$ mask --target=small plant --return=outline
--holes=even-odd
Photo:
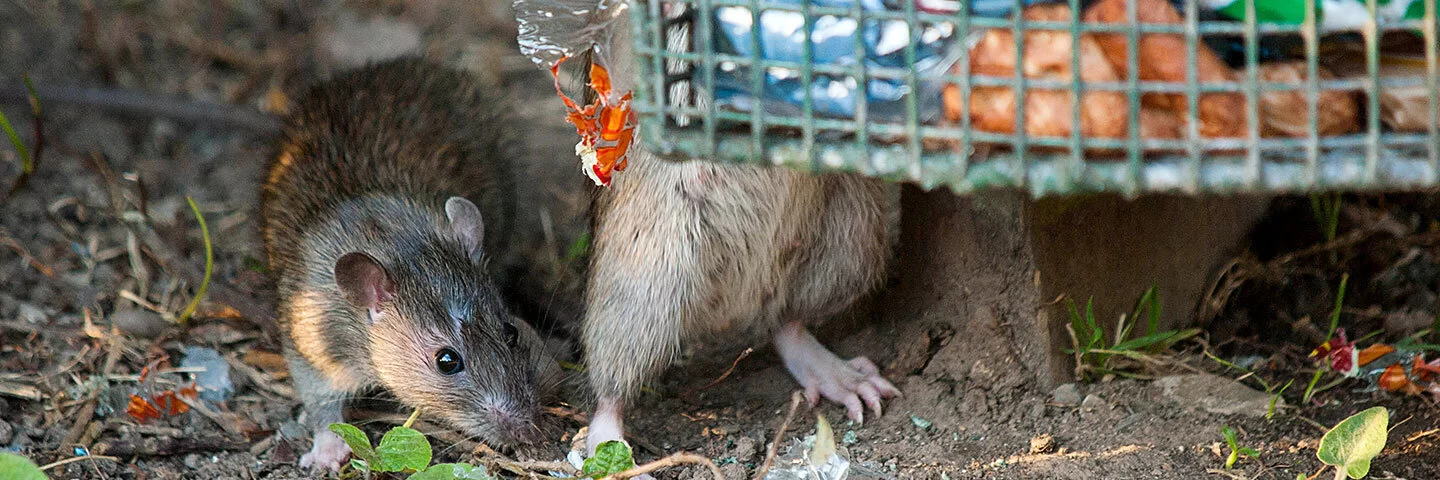
[[[1388,410],[1383,407],[1374,407],[1350,416],[1323,435],[1316,456],[1327,465],[1334,466],[1336,470],[1335,479],[1342,480],[1347,476],[1352,479],[1363,479],[1368,473],[1372,459],[1382,451],[1386,443],[1388,432]]]
[[[8,480],[49,480],[43,472],[37,465],[24,456],[4,452],[0,452],[0,478]]]
[[[585,478],[598,479],[628,470],[635,467],[631,448],[623,441],[611,440],[597,445],[595,454],[584,461],[582,468],[581,476]]]
[[[205,251],[205,263],[204,272],[201,284],[191,301],[178,317],[178,323],[185,323],[193,314],[207,292],[213,271],[213,248],[206,221],[193,199],[187,195],[186,199],[200,227]]]
[[[484,467],[460,463],[430,465],[433,454],[430,444],[423,434],[410,427],[418,416],[420,410],[416,410],[404,425],[392,428],[384,434],[378,446],[372,446],[366,434],[355,426],[344,423],[333,423],[328,427],[345,441],[356,458],[351,460],[350,466],[356,470],[368,473],[414,473],[409,478],[413,480],[492,480]]]
[[[1238,437],[1236,431],[1232,428],[1228,426],[1223,426],[1221,432],[1226,442],[1230,452],[1226,460],[1224,465],[1226,469],[1231,469],[1238,460],[1243,456],[1249,458],[1257,458],[1261,454],[1253,448],[1239,446]]]
[[[1327,196],[1320,193],[1312,193],[1310,197],[1312,212],[1324,238],[1327,243],[1334,241],[1338,231],[1339,215],[1342,204],[1341,194],[1337,193]]]
[[[22,80],[27,90],[33,117],[35,136],[33,157],[30,149],[23,142],[5,115],[0,111],[0,130],[4,131],[20,159],[22,168],[21,174],[11,188],[11,193],[23,186],[33,172],[42,152],[44,144],[42,111],[38,95],[28,75],[23,75]]]
[[[1324,373],[1330,370],[1330,363],[1322,356],[1321,366],[1312,374],[1302,398],[1302,403],[1308,404],[1314,395],[1334,387],[1344,381],[1343,377],[1323,386],[1318,385]],[[1340,314],[1342,310],[1348,283],[1348,273],[1344,273],[1341,278],[1333,308],[1329,316],[1329,324],[1326,336],[1326,345],[1330,344],[1338,329]]]
[[[1073,301],[1067,300],[1070,320],[1067,327],[1074,348],[1066,351],[1075,355],[1077,376],[1083,381],[1092,381],[1094,373],[1125,375],[1113,362],[1118,358],[1140,360],[1175,343],[1198,334],[1198,329],[1157,332],[1161,308],[1156,287],[1151,286],[1142,296],[1131,314],[1121,316],[1117,322],[1113,339],[1107,339],[1104,330],[1095,319],[1093,311],[1093,298],[1088,299],[1082,315]],[[1130,337],[1141,316],[1145,315],[1147,327],[1145,335],[1135,338]]]

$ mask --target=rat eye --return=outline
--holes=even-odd
[[[453,375],[462,371],[465,369],[459,353],[450,348],[443,348],[435,354],[435,364],[439,372],[445,375]]]
[[[506,345],[512,348],[516,348],[518,341],[518,329],[512,324],[507,322],[503,324],[503,331],[505,338]]]

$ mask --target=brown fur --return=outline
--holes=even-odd
[[[685,341],[729,331],[769,332],[784,321],[799,320],[815,324],[839,313],[882,283],[898,232],[898,188],[878,181],[847,174],[811,175],[787,169],[691,162],[674,163],[658,159],[638,145],[632,148],[628,170],[616,173],[612,185],[600,194],[593,207],[594,237],[582,335],[591,384],[601,398],[625,399],[674,360]],[[612,40],[608,66],[617,90],[624,91],[635,78],[628,28],[620,27]]]
[[[357,392],[375,386],[387,387],[403,402],[443,419],[468,432],[502,444],[525,437],[508,430],[532,427],[540,397],[559,376],[553,360],[546,360],[541,340],[524,322],[510,316],[485,266],[487,258],[506,253],[514,207],[512,152],[506,145],[505,107],[468,75],[409,58],[348,72],[313,89],[291,118],[277,155],[271,162],[262,192],[262,232],[279,296],[278,307],[287,355],[313,428],[339,420],[339,403]],[[378,320],[343,294],[335,273],[336,260],[350,251],[373,256],[394,282],[395,298],[379,308]],[[471,252],[445,210],[449,196],[465,197],[478,206],[484,220],[484,249]],[[433,365],[435,352],[446,346],[458,350],[466,360],[464,373],[445,377]],[[508,346],[508,324],[518,330],[519,344]]]

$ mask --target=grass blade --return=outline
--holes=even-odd
[[[204,272],[201,284],[195,295],[177,320],[180,323],[184,323],[190,318],[207,292],[213,271],[213,253],[212,244],[205,218],[192,198],[187,195],[186,199],[201,229],[206,258]]]
[[[6,116],[0,111],[0,128],[6,133],[22,162],[22,171],[27,174],[33,170],[33,166],[28,148],[23,143]]]

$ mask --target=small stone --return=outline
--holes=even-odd
[[[758,452],[757,442],[753,438],[741,436],[735,440],[732,452],[738,462],[744,463],[750,461]]]
[[[42,308],[34,304],[26,302],[21,302],[18,306],[18,316],[23,320],[29,323],[43,323],[48,317]]]
[[[1101,397],[1094,394],[1086,395],[1081,403],[1081,408],[1088,411],[1096,411],[1109,408],[1109,404]]]
[[[858,443],[858,435],[855,430],[847,430],[842,439],[842,444],[849,445],[853,445]]]
[[[185,456],[183,462],[185,465],[193,470],[198,469],[202,466],[203,462],[201,455],[193,453]]]
[[[0,445],[7,444],[14,438],[14,429],[10,424],[0,419]]]
[[[1080,404],[1082,398],[1077,385],[1073,383],[1067,383],[1056,388],[1051,395],[1051,401],[1057,405],[1066,406],[1074,406]]]
[[[1030,441],[1030,448],[1029,452],[1032,454],[1046,454],[1051,453],[1055,450],[1056,444],[1054,437],[1048,433],[1033,437]]]
[[[910,417],[912,424],[917,428],[923,430],[927,430],[933,426],[932,422],[928,420],[918,416],[912,414]]]
[[[1256,417],[1262,417],[1268,413],[1271,395],[1252,389],[1230,379],[1208,374],[1187,374],[1164,377],[1155,381],[1155,385],[1161,388],[1163,396],[1177,403],[1183,408],[1196,409],[1223,415],[1241,414]],[[1276,404],[1277,408],[1284,405],[1284,400],[1280,399]]]
[[[156,338],[163,334],[172,326],[159,315],[151,311],[139,309],[131,309],[116,312],[110,315],[110,322],[127,335],[141,339],[151,339]]]
[[[720,470],[725,479],[742,479],[747,478],[745,468],[741,465],[737,463],[731,463],[720,466]]]
[[[346,10],[340,13],[333,29],[322,37],[322,44],[332,64],[336,67],[342,69],[358,67],[370,62],[382,61],[416,51],[421,47],[421,32],[419,27],[413,23],[391,17],[378,17],[362,18],[352,11]]]

